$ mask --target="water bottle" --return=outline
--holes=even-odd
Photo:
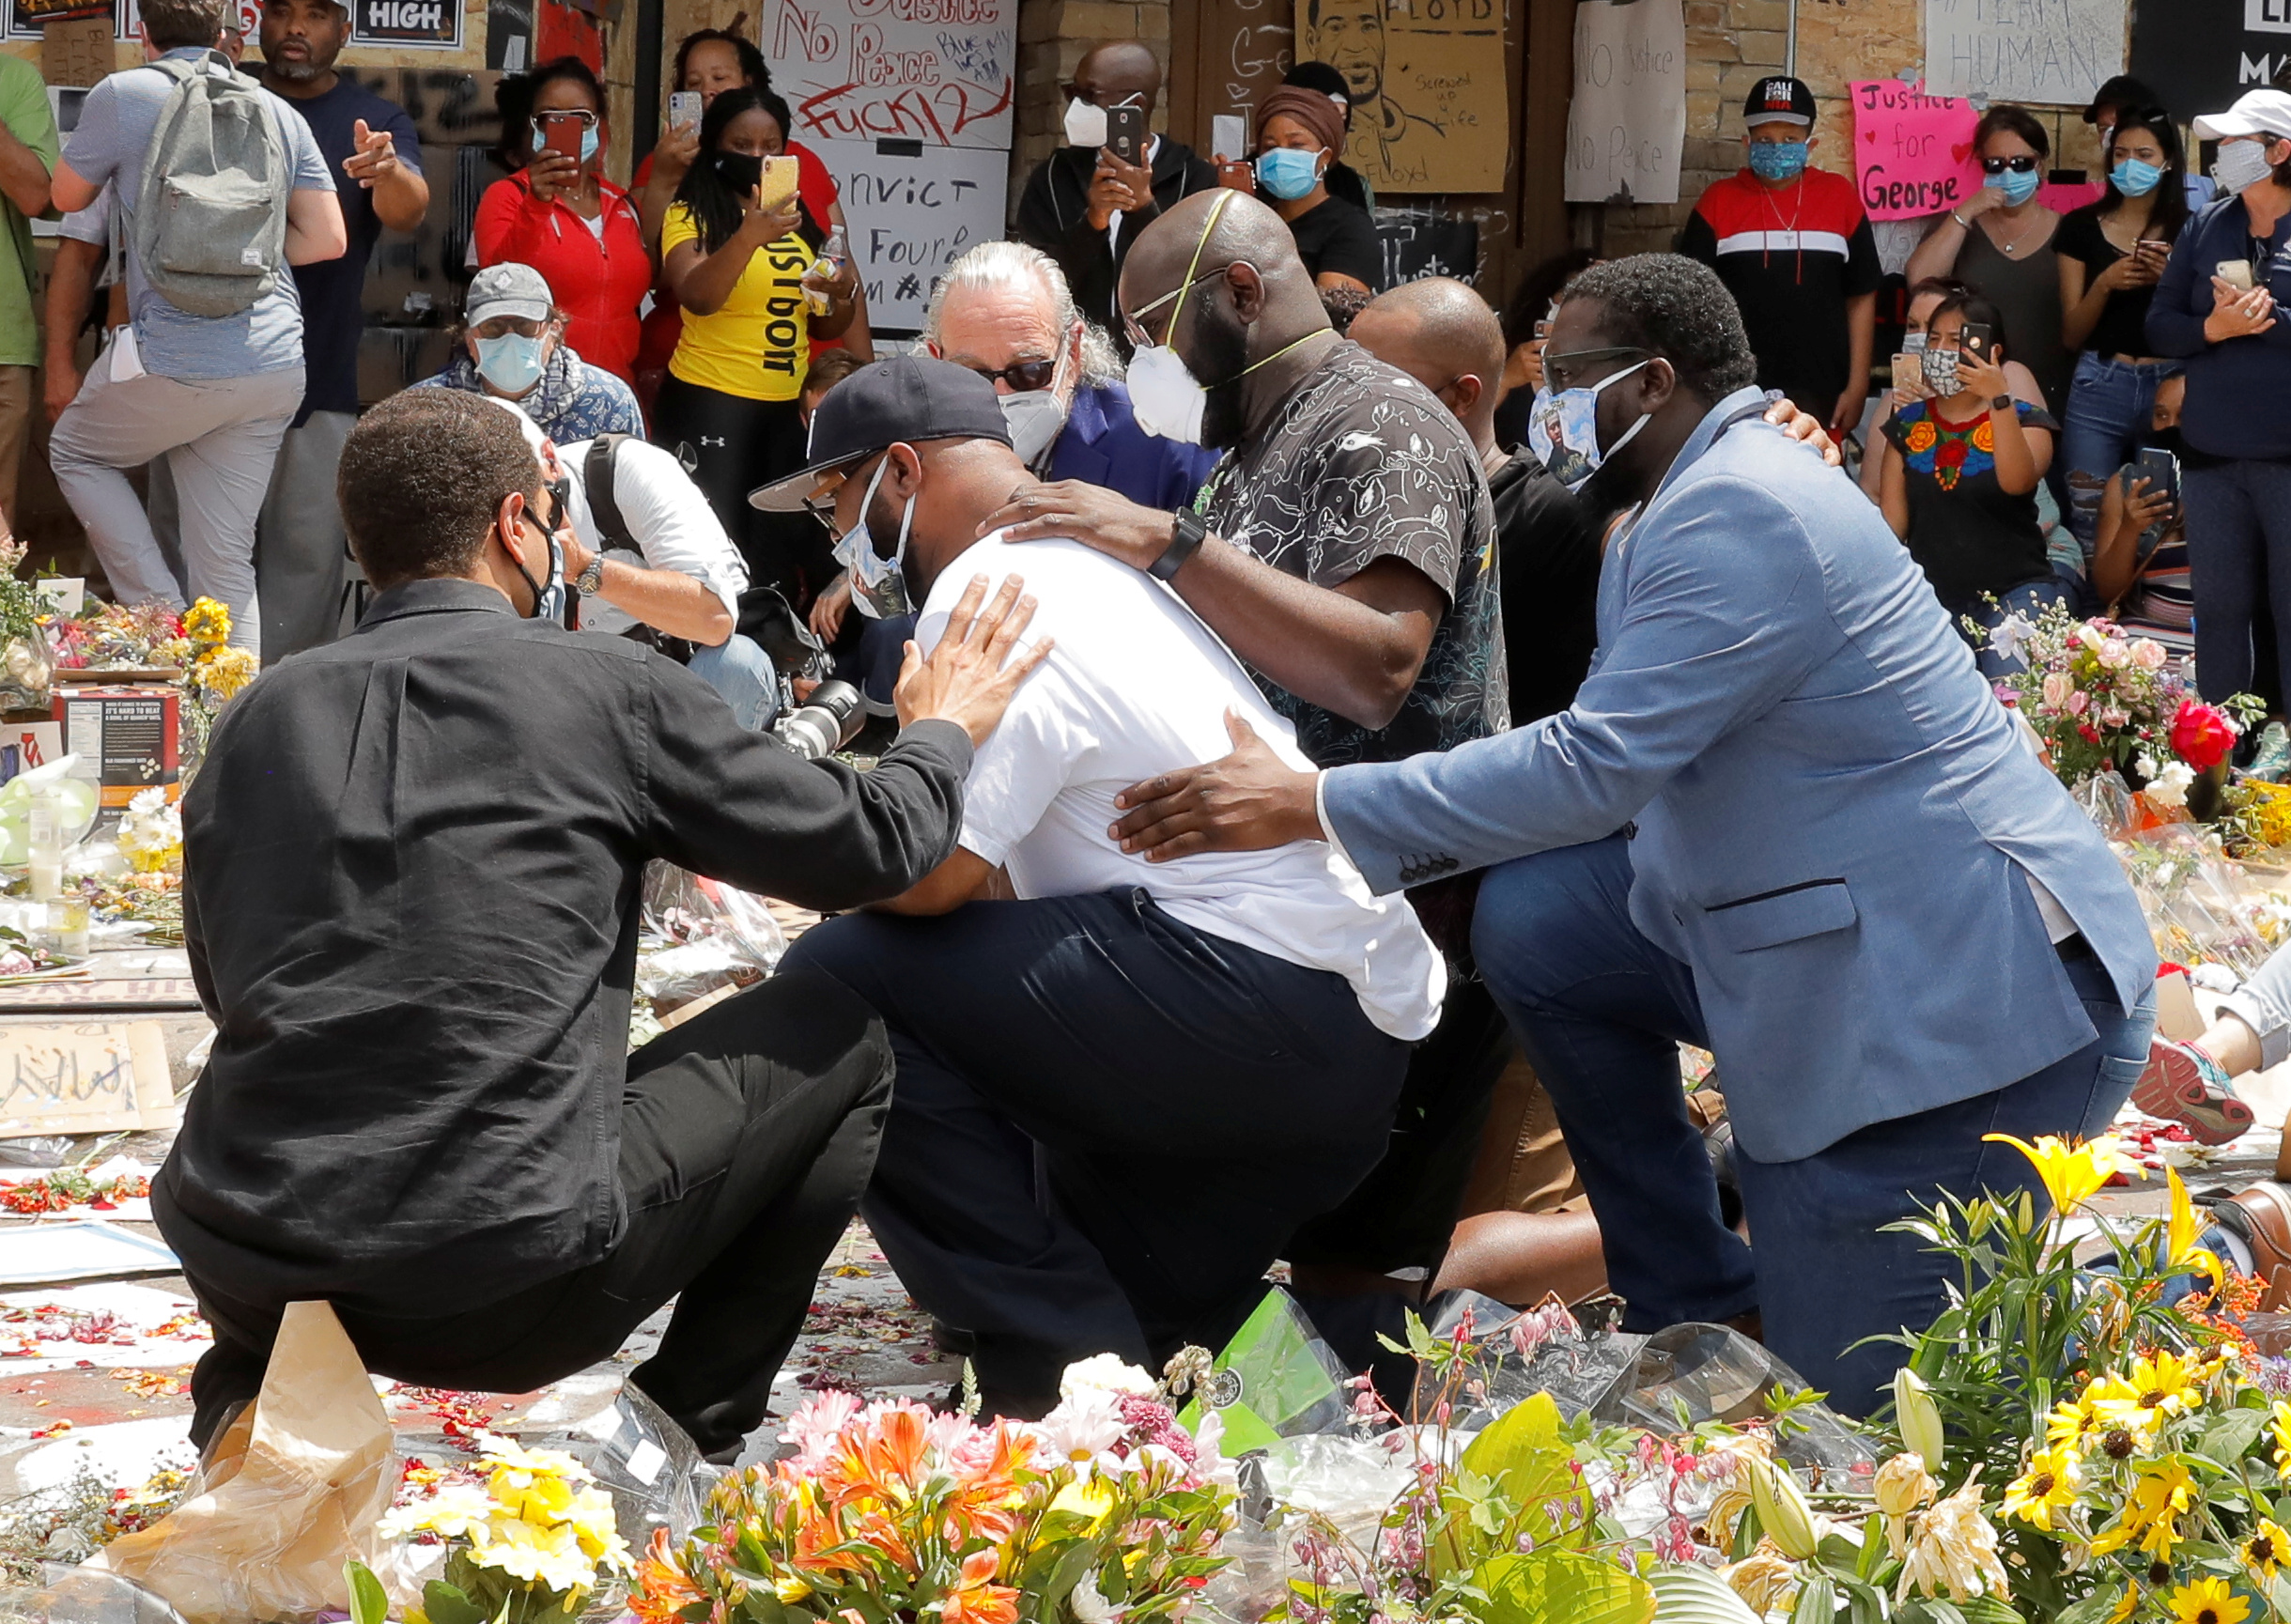
[[[848,250],[844,227],[839,224],[832,226],[813,266],[804,279],[804,292],[813,314],[816,316],[827,315],[832,300],[823,285],[839,278],[848,258]]]

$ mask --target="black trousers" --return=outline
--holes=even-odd
[[[611,1357],[637,1325],[672,1297],[681,1295],[658,1352],[630,1377],[710,1454],[734,1447],[765,1419],[773,1377],[801,1327],[822,1263],[847,1226],[873,1166],[891,1090],[891,1052],[881,1023],[853,993],[816,972],[783,970],[769,981],[695,1017],[630,1056],[617,1166],[628,1214],[625,1233],[605,1258],[500,1301],[450,1313],[396,1316],[336,1308],[370,1370],[407,1383],[475,1391],[525,1392]],[[191,1274],[191,1283],[217,1340],[193,1371],[193,1443],[202,1448],[234,1404],[255,1397],[285,1303],[243,1301],[227,1281]],[[440,1297],[451,1297],[451,1270],[440,1269]]]
[[[766,514],[748,503],[750,491],[805,466],[807,436],[797,401],[758,401],[689,383],[671,374],[662,382],[653,415],[653,441],[678,456],[742,554],[750,571],[750,588],[777,587],[799,614],[838,572],[828,530],[808,514]]]
[[[1262,1276],[1298,1223],[1339,1203],[1383,1153],[1409,1047],[1370,1024],[1346,982],[1196,931],[1165,913],[1140,889],[1062,898],[971,904],[938,918],[849,915],[807,933],[788,958],[843,981],[882,1013],[898,1064],[898,1089],[862,1211],[900,1277],[922,1307],[976,1336],[975,1367],[987,1401],[1015,1407],[1054,1401],[1065,1364],[1102,1351],[1154,1366],[1187,1340],[1219,1347],[1263,1294]]]

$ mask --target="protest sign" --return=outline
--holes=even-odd
[[[932,286],[952,261],[973,244],[1002,236],[1008,177],[1007,155],[998,150],[892,141],[875,142],[820,140],[808,143],[836,177],[849,230],[849,247],[866,291],[871,324],[877,333],[920,331]]]
[[[1297,0],[1293,13],[1297,58],[1325,61],[1343,74],[1352,106],[1345,159],[1381,193],[1494,192],[1503,187],[1509,141],[1503,0]]]
[[[1985,183],[1972,144],[1979,115],[1963,98],[1928,95],[1919,86],[1892,80],[1852,82],[1849,87],[1853,117],[1854,176],[1859,195],[1872,221],[1908,219],[1952,209],[1974,195]]]
[[[2128,70],[2150,85],[2163,103],[2184,118],[2226,108],[2246,90],[2268,87],[2275,75],[2291,68],[2291,0],[2214,0],[2203,6],[2189,6],[2181,0],[2134,0]]]
[[[162,1029],[154,1022],[0,1028],[0,1137],[97,1132],[174,1125],[173,1090]]]
[[[1602,202],[1621,195],[1635,203],[1677,203],[1685,120],[1685,41],[1683,9],[1679,0],[1582,0],[1575,12],[1573,96],[1570,107],[1565,170],[1565,201]]]
[[[931,289],[950,261],[976,241],[1002,236],[1014,112],[1017,0],[768,0],[761,19],[762,50],[796,115],[797,135],[819,155],[838,182],[855,268],[867,289],[870,323],[877,333],[891,336],[919,330]]]
[[[2124,70],[2125,0],[1925,0],[1926,85],[1930,93],[1950,96],[1984,96],[1996,101],[2082,107],[2105,80]]]

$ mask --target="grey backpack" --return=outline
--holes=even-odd
[[[286,145],[255,82],[238,73],[218,51],[196,59],[170,58],[149,64],[176,82],[163,104],[147,153],[134,220],[134,253],[151,290],[193,316],[225,317],[243,312],[274,288],[282,271],[291,179]]]

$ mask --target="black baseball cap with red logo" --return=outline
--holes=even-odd
[[[1787,123],[1809,128],[1815,121],[1816,104],[1813,93],[1802,80],[1785,75],[1776,75],[1761,79],[1754,86],[1744,107],[1745,128],[1772,123]]]

